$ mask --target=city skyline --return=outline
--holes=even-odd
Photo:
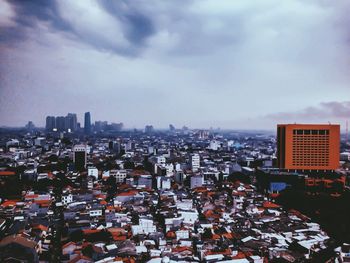
[[[348,60],[348,14],[350,4],[345,1],[329,4],[319,1],[286,1],[282,4],[278,1],[272,0],[261,2],[233,1],[188,1],[181,6],[172,2],[164,3],[156,0],[151,3],[122,1],[115,3],[88,1],[51,1],[37,2],[9,1],[1,0],[0,5],[1,14],[0,25],[0,126],[23,126],[31,119],[37,126],[44,127],[46,115],[64,116],[67,112],[77,113],[82,124],[85,111],[92,112],[92,120],[107,120],[111,122],[123,122],[129,128],[143,128],[147,123],[164,129],[171,123],[178,127],[187,126],[197,128],[220,127],[224,129],[274,129],[275,123],[323,123],[327,122],[344,124],[350,114]]]

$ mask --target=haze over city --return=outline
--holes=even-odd
[[[94,120],[123,121],[126,127],[144,127],[148,122],[160,128],[172,123],[176,126],[237,128],[252,129],[274,129],[276,122],[321,122],[344,123],[346,114],[350,113],[349,90],[349,19],[350,3],[346,1],[260,1],[181,1],[108,1],[1,1],[0,6],[0,126],[23,126],[30,119],[38,126],[43,127],[46,115],[63,115],[69,112],[77,112],[81,122],[84,111],[91,111]]]
[[[55,262],[70,263],[297,263],[350,263],[350,138],[349,134],[350,106],[349,88],[350,78],[350,0],[308,0],[172,0],[0,0],[0,262],[45,263]]]

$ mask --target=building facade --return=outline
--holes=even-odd
[[[78,171],[82,171],[85,170],[86,166],[87,158],[87,150],[85,145],[75,145],[73,150],[74,152],[74,156],[73,160],[75,165],[75,169]]]
[[[190,162],[192,171],[197,172],[199,170],[200,166],[200,158],[199,154],[192,154],[190,157]]]
[[[91,132],[91,116],[90,112],[86,112],[84,116],[84,130],[85,134],[90,134]]]
[[[54,130],[56,127],[56,118],[53,116],[47,116],[46,119],[46,130],[50,132],[54,131]]]
[[[340,125],[336,125],[326,124],[322,125],[314,124],[281,124],[277,126],[277,150],[278,168],[290,170],[335,170],[339,167],[340,149]]]

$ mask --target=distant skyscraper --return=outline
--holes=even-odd
[[[171,131],[175,131],[175,126],[171,124],[169,124],[169,130]]]
[[[117,154],[119,154],[121,150],[121,146],[119,141],[110,141],[109,144],[109,150],[110,150],[116,153]]]
[[[87,156],[87,150],[85,145],[75,145],[73,149],[74,154],[73,159],[75,165],[75,169],[78,171],[82,171],[86,168]]]
[[[75,132],[77,129],[77,115],[74,113],[68,113],[66,117],[65,118],[65,130],[69,132]]]
[[[108,122],[106,121],[95,121],[94,130],[95,131],[97,132],[106,131],[108,127]]]
[[[56,125],[57,131],[61,132],[65,131],[65,117],[61,116],[57,116],[56,119]]]
[[[86,112],[84,118],[84,130],[85,134],[90,134],[91,132],[91,117],[90,112]]]
[[[154,131],[154,127],[151,125],[146,125],[145,128],[145,133],[153,133]]]
[[[51,132],[56,128],[56,118],[53,116],[47,116],[46,119],[46,131]]]
[[[301,170],[334,170],[339,167],[340,153],[340,125],[335,125],[327,124],[323,125],[311,124],[280,124],[277,128],[277,147],[278,167],[282,169]]]
[[[33,131],[33,130],[35,127],[34,123],[31,121],[29,121],[25,126],[25,128],[29,131]]]
[[[123,127],[123,123],[111,123],[110,128],[112,129],[110,130],[117,131],[121,131]]]

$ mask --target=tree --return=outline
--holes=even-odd
[[[212,232],[210,228],[205,228],[203,233],[202,235],[202,239],[211,239],[213,235],[212,236]]]

